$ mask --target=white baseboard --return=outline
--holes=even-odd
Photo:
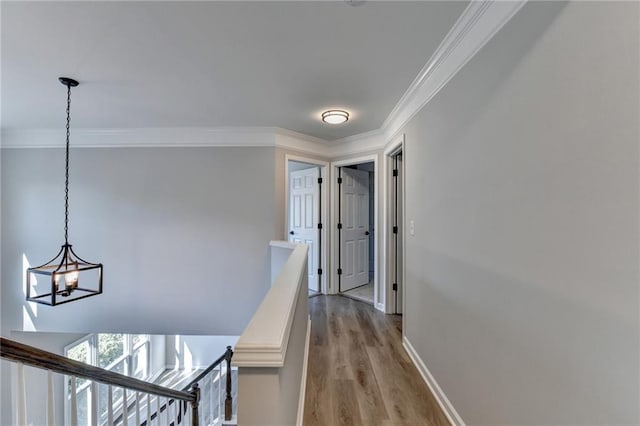
[[[311,320],[309,316],[306,337],[306,341],[305,345],[302,372],[300,392],[296,425],[301,426],[303,425],[304,410],[306,390],[306,385],[308,362],[310,341]]]
[[[409,356],[418,370],[442,409],[451,424],[454,425],[464,426],[465,424],[463,420],[457,412],[428,369],[406,336],[403,336],[403,345]]]

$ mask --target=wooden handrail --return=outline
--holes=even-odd
[[[197,394],[191,392],[176,390],[140,380],[77,361],[2,337],[0,337],[0,357],[13,361],[63,374],[70,375],[110,385],[129,389],[158,396],[186,401],[193,404],[197,402]]]

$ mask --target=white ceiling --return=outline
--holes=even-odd
[[[63,75],[78,79],[82,84],[73,90],[72,127],[79,128],[214,127],[275,126],[330,140],[378,129],[430,57],[466,6],[468,2],[372,2],[354,7],[341,2],[2,2],[1,16],[2,128],[7,129],[50,128],[64,127],[65,89],[56,79]],[[332,127],[319,122],[320,111],[329,108],[345,108],[352,112],[352,119],[344,125]]]

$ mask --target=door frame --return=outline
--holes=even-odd
[[[384,293],[385,297],[384,308],[384,312],[388,314],[393,314],[395,310],[392,285],[394,280],[392,276],[395,262],[395,258],[390,254],[394,251],[392,246],[393,242],[393,238],[391,238],[393,227],[393,206],[390,198],[392,193],[393,177],[393,156],[401,151],[403,158],[403,168],[401,188],[402,193],[401,200],[402,210],[401,214],[403,227],[401,235],[402,258],[399,266],[402,285],[402,312],[405,313],[405,301],[407,297],[406,290],[406,276],[405,272],[406,252],[406,244],[407,234],[404,229],[406,224],[406,154],[405,134],[401,134],[390,142],[384,149],[384,157],[383,178],[384,182],[383,231],[384,239],[383,244],[384,250],[385,278]],[[403,320],[403,331],[404,329],[404,318]]]
[[[327,206],[329,202],[329,187],[328,183],[330,179],[329,172],[329,162],[308,157],[289,154],[285,154],[284,180],[285,196],[285,218],[284,222],[285,226],[283,239],[288,242],[290,204],[289,191],[289,161],[295,161],[314,165],[319,167],[320,176],[323,180],[321,192],[319,195],[321,206],[319,214],[319,219],[323,226],[319,233],[319,236],[321,240],[319,253],[321,257],[319,266],[323,271],[320,281],[320,292],[327,295],[330,282],[328,273],[329,269],[327,251],[330,247],[330,243],[327,230],[330,224],[327,214]]]
[[[337,270],[339,245],[337,225],[338,221],[338,211],[339,195],[337,179],[338,173],[338,168],[353,165],[370,162],[374,162],[374,220],[369,219],[370,224],[374,229],[374,296],[374,307],[379,310],[384,311],[385,307],[384,300],[379,293],[379,286],[380,268],[379,257],[380,237],[379,226],[380,222],[379,195],[379,158],[378,154],[372,154],[361,156],[355,156],[335,161],[331,161],[330,165],[331,177],[331,216],[331,230],[330,237],[332,242],[331,247],[331,285],[329,290],[329,294],[338,294],[338,277]]]

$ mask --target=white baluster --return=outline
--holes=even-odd
[[[53,374],[51,370],[47,370],[47,375],[48,386],[47,395],[47,426],[55,426],[55,413],[54,408],[55,404],[54,399]]]
[[[224,418],[224,413],[223,404],[221,403],[222,399],[222,375],[223,371],[221,365],[219,365],[217,373],[217,386],[216,399],[214,402],[218,409],[218,416],[222,421]]]
[[[123,419],[122,426],[128,426],[128,407],[127,396],[127,392],[126,388],[122,388],[123,394],[123,404],[122,402]]]
[[[146,394],[147,396],[147,415],[146,417],[147,421],[146,426],[151,426],[151,394]]]
[[[158,426],[162,425],[161,424],[161,413],[160,411],[161,407],[161,403],[160,398],[158,395],[156,398],[156,421]]]
[[[71,383],[70,408],[70,422],[71,426],[77,426],[77,393],[76,389],[77,383],[76,377],[71,376],[70,379]]]
[[[216,388],[216,381],[218,377],[219,379],[220,373],[220,366],[211,372],[211,397],[208,404],[211,404],[211,422],[215,419],[214,415],[216,407],[216,396],[218,399],[220,402],[220,395],[217,395],[215,390]],[[217,412],[220,414],[220,411]]]
[[[16,384],[17,388],[16,403],[16,407],[17,421],[18,425],[22,426],[27,424],[26,413],[26,392],[24,374],[24,367],[22,363],[16,363],[16,377],[17,381]]]
[[[98,409],[99,411],[98,403],[99,399],[98,397],[99,387],[97,382],[92,381],[90,386],[91,394],[91,416],[90,421],[92,426],[98,426]]]
[[[141,422],[140,413],[140,393],[136,391],[135,400],[135,407],[136,411],[135,414],[135,422],[136,420],[135,426],[140,426]]]
[[[179,408],[180,401],[176,399],[174,401],[174,424],[177,425],[178,425],[179,413],[180,409]]]
[[[111,385],[109,385],[108,388],[108,400],[107,404],[108,418],[107,422],[108,426],[113,426],[113,420],[114,422],[113,415],[113,390]]]

